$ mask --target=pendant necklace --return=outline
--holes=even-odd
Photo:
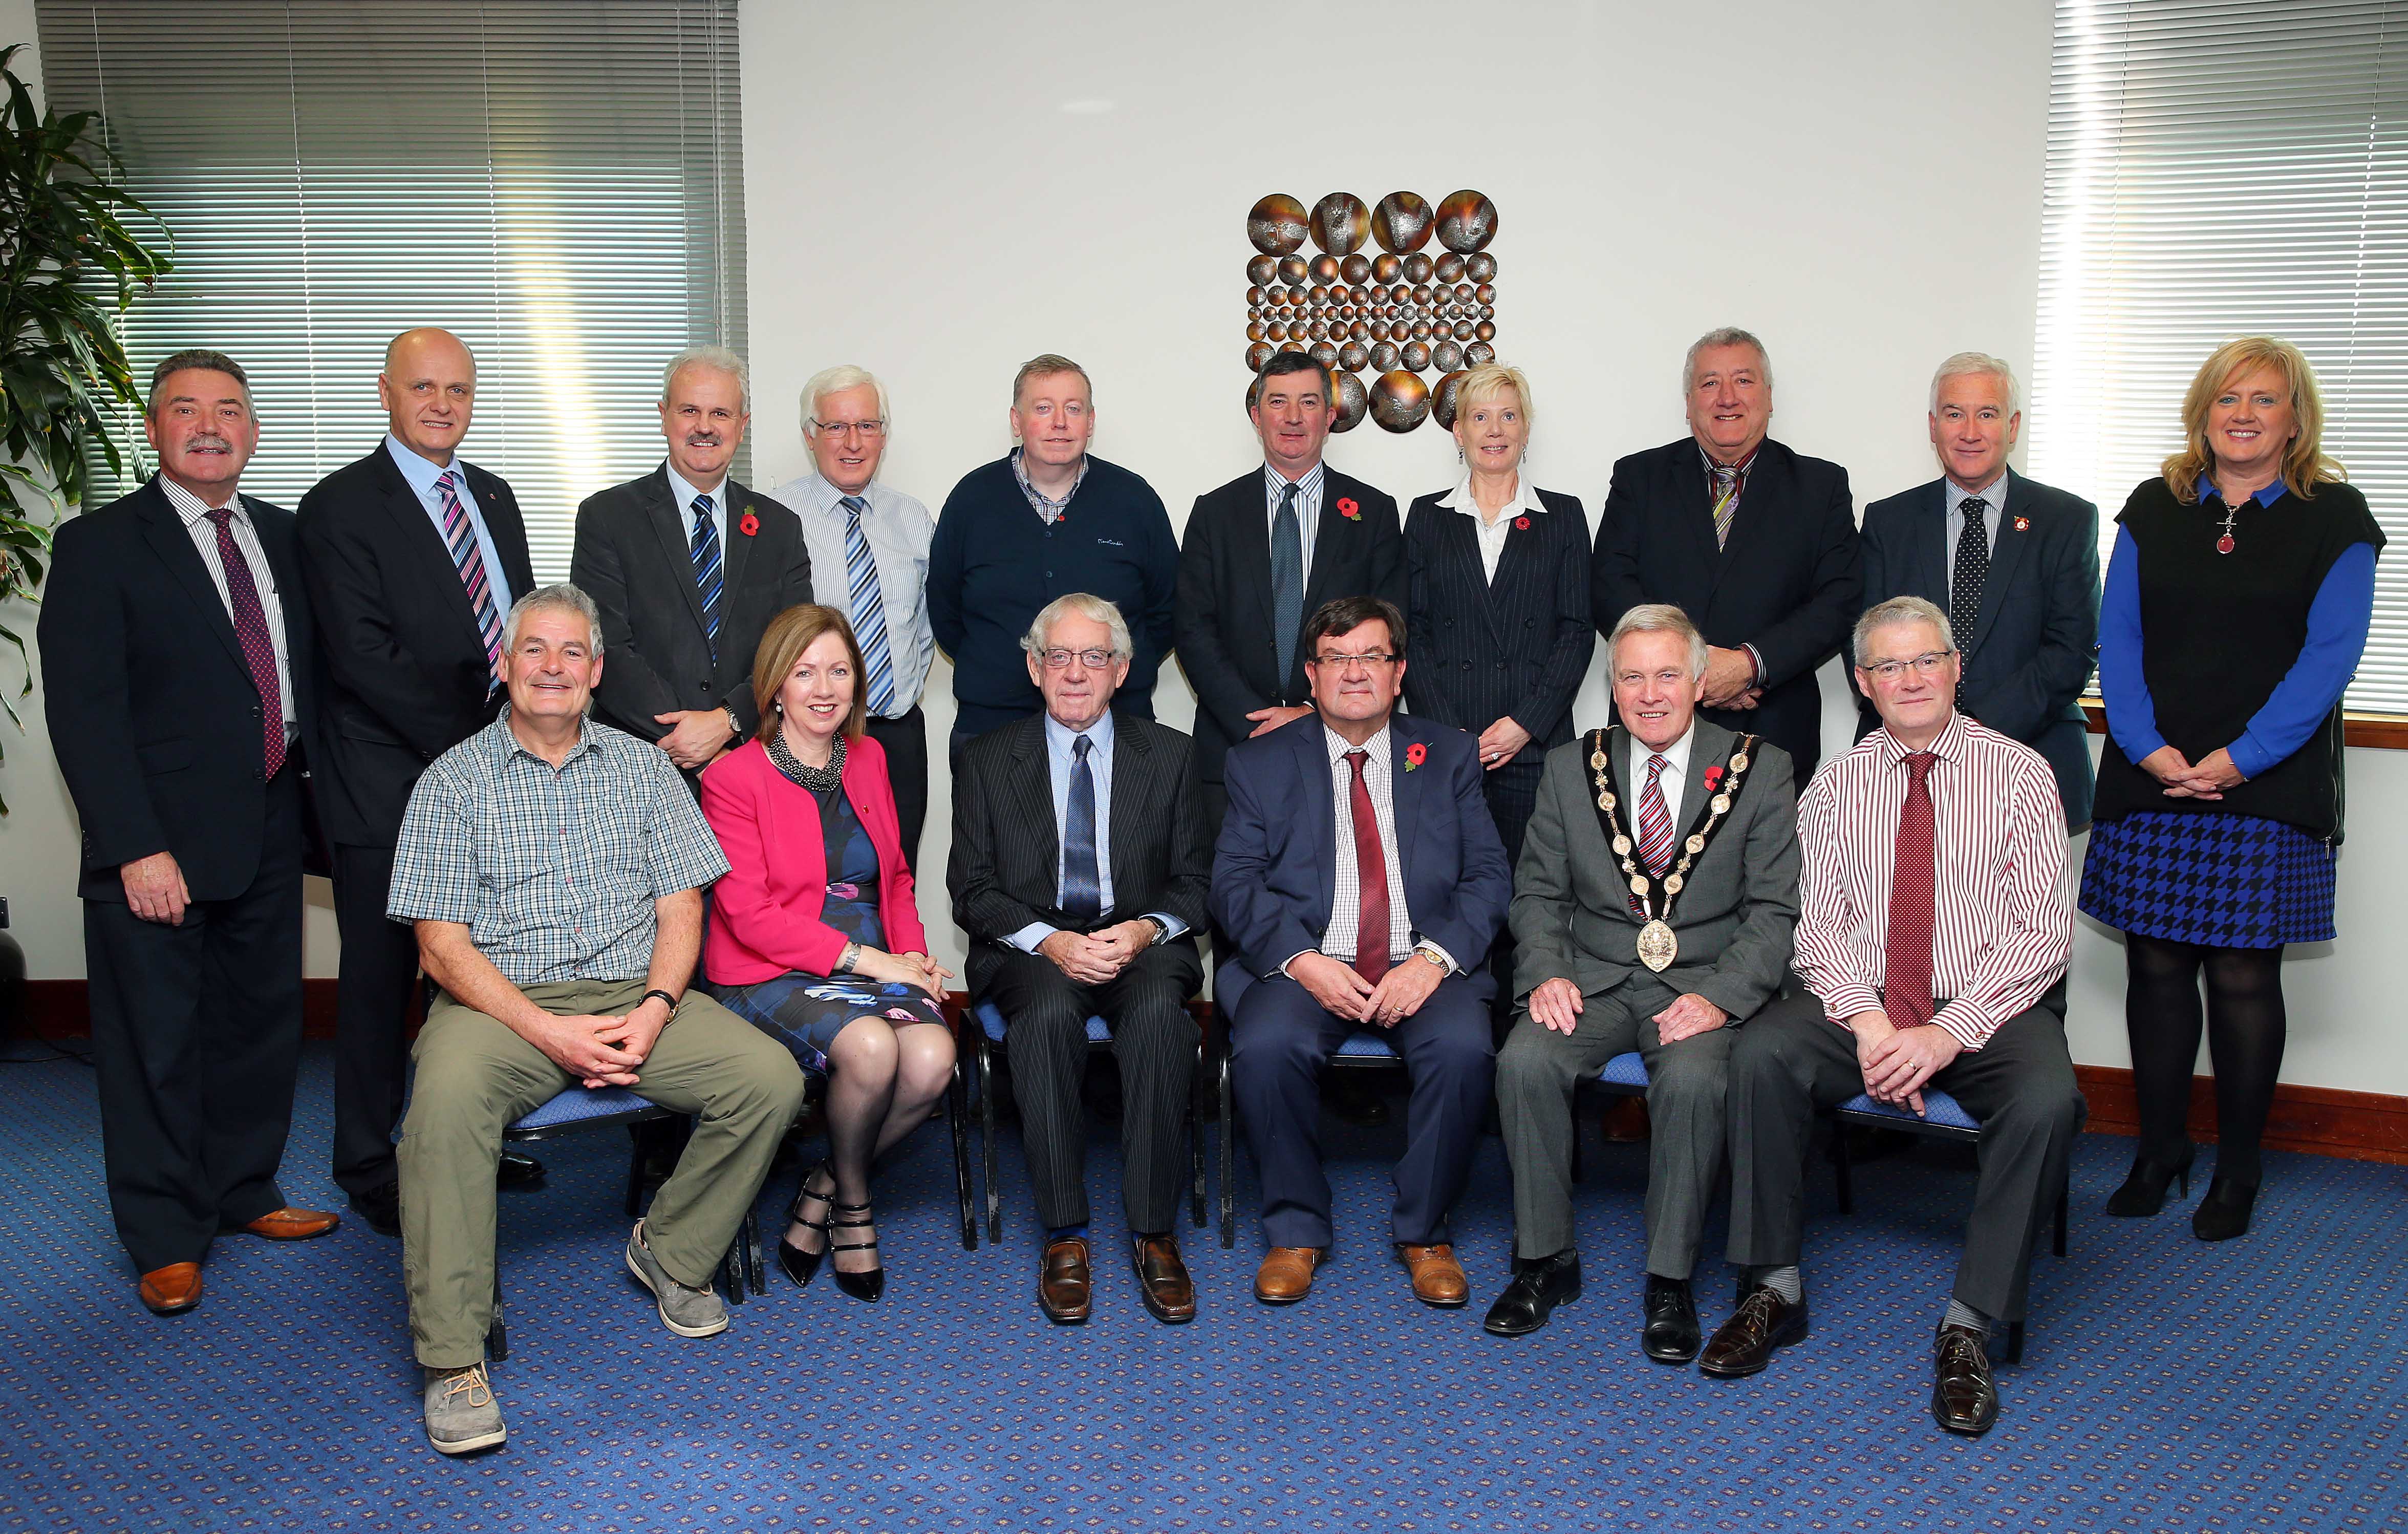
[[[2225,513],[2220,535],[2214,547],[2219,554],[2228,555],[2234,552],[2235,544],[2233,531],[2238,507],[2229,501],[2225,506]]]

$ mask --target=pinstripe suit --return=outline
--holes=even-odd
[[[1211,864],[1189,738],[1176,730],[1124,713],[1114,714],[1108,828],[1113,908],[1088,923],[1063,910],[1057,879],[1062,857],[1041,714],[985,734],[965,746],[954,775],[954,837],[947,877],[955,919],[970,939],[966,976],[974,997],[993,1001],[1010,1021],[1012,1076],[1039,1221],[1049,1229],[1085,1224],[1084,1125],[1079,1093],[1087,1056],[1083,1020],[1098,1013],[1110,1022],[1125,1089],[1123,1207],[1132,1232],[1172,1230],[1182,1184],[1181,1133],[1193,1071],[1197,1027],[1183,1005],[1201,986],[1202,968],[1194,934],[1203,925]],[[1092,987],[1073,982],[1049,959],[1013,948],[1002,939],[1034,922],[1071,930],[1097,931],[1146,912],[1166,912],[1187,924],[1188,934],[1144,950],[1113,981]]]

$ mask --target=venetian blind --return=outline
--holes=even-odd
[[[2179,402],[2195,370],[2215,346],[2238,334],[2273,334],[2298,343],[2315,367],[2328,408],[2324,444],[2366,495],[2392,541],[2380,563],[2372,637],[2347,701],[2353,710],[2408,714],[2408,2],[2379,0],[2057,0],[2029,456],[2033,475],[2095,499],[2102,510],[2102,553],[2113,545],[2113,513],[2181,442]]]
[[[46,94],[59,109],[100,109],[133,189],[174,231],[177,269],[123,323],[137,379],[173,350],[203,345],[229,352],[250,372],[263,437],[243,488],[290,508],[323,474],[373,450],[387,425],[374,386],[386,340],[414,324],[444,325],[467,341],[479,359],[479,399],[463,456],[509,480],[521,503],[538,579],[566,577],[576,503],[597,489],[644,472],[664,456],[655,408],[662,363],[689,343],[745,344],[736,0],[502,0],[434,6],[381,0],[193,6],[185,0],[38,0]]]

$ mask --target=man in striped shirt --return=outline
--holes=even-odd
[[[1795,967],[1810,994],[1770,1009],[1742,1030],[1730,1060],[1731,1261],[1744,1271],[1742,1303],[1701,1355],[1700,1370],[1725,1378],[1753,1374],[1807,1328],[1799,1263],[1803,1169],[1813,1116],[1860,1094],[1924,1114],[1927,1092],[1949,1094],[1981,1127],[1980,1175],[1956,1284],[1936,1338],[1932,1412],[1942,1427],[1971,1435],[1987,1431],[1999,1410],[1984,1344],[1993,1319],[2021,1319],[2033,1240],[2066,1175],[2067,1154],[2086,1113],[2063,1036],[2064,978],[2072,938],[2072,890],[2062,810],[2049,765],[2036,753],[1956,712],[1953,701],[1961,664],[1944,614],[1923,598],[1899,597],[1865,612],[1854,630],[1855,678],[1885,725],[1817,773],[1799,804],[1800,905]]]

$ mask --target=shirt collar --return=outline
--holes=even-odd
[[[1034,487],[1025,470],[1023,447],[1015,447],[1010,456],[1012,471],[1025,495],[1056,509],[1066,509],[1081,488],[1091,463],[1091,454],[1082,455],[1071,489],[1057,500],[1047,497]]]
[[[1048,713],[1044,717],[1044,730],[1050,752],[1065,761],[1075,761],[1074,743],[1078,735],[1084,734],[1091,742],[1090,760],[1099,753],[1108,755],[1113,746],[1114,735],[1113,716],[1109,709],[1096,722],[1082,731],[1073,731]]]
[[[2270,507],[2285,494],[2287,488],[2280,478],[2258,491],[2251,497],[2262,507]],[[2202,503],[2212,497],[2222,500],[2221,495],[2207,477],[2203,475],[2200,478],[2197,499]]]
[[[707,494],[710,495],[714,511],[724,517],[727,508],[729,481],[724,477],[717,488],[709,492],[701,491],[684,480],[666,458],[663,466],[674,503],[679,512],[681,523],[690,530],[693,503],[697,495]]]
[[[1507,509],[1516,514],[1544,513],[1547,509],[1537,494],[1526,473],[1517,473],[1515,497]],[[1470,476],[1468,472],[1459,479],[1455,487],[1440,498],[1440,504],[1476,518],[1481,514],[1472,492]]]
[[[1378,732],[1358,749],[1324,723],[1325,745],[1332,763],[1341,762],[1347,753],[1357,749],[1366,750],[1370,761],[1384,767],[1389,764],[1393,724]]]
[[[1964,714],[1952,709],[1949,722],[1928,750],[1942,759],[1954,762],[1962,759],[1968,738],[1968,732]],[[1912,753],[1885,725],[1878,733],[1882,748],[1891,766],[1902,762]]]
[[[506,766],[514,756],[523,754],[531,760],[541,762],[545,760],[524,746],[509,727],[510,707],[504,701],[494,722],[487,728],[496,767]],[[595,726],[590,713],[580,721],[578,740],[563,761],[565,765],[595,747]]]
[[[1268,492],[1275,503],[1291,482],[1297,487],[1300,498],[1311,498],[1318,495],[1322,485],[1326,465],[1318,461],[1302,477],[1291,481],[1266,459],[1263,468]]]
[[[1643,769],[1648,754],[1661,754],[1667,759],[1668,775],[1677,781],[1685,781],[1687,767],[1696,735],[1696,724],[1693,717],[1691,724],[1679,738],[1658,752],[1653,751],[1634,735],[1629,736],[1634,770]]]
[[[212,508],[194,495],[162,473],[157,476],[157,481],[184,523],[189,527],[202,521],[212,509],[229,509],[233,514],[231,521],[246,523],[250,521],[238,493],[232,493],[223,508]]]
[[[1976,491],[1967,492],[1952,479],[1943,477],[1945,512],[1958,515],[1963,501],[1974,495],[1984,498],[1987,510],[1994,514],[2000,510],[2008,492],[2009,472],[2003,466],[1997,476],[1987,484]]]
[[[838,514],[842,512],[841,503],[847,493],[836,486],[815,468],[802,481],[804,492],[821,510]],[[867,508],[874,509],[877,500],[878,481],[874,479],[857,494]]]
[[[1760,441],[1734,466],[1742,484],[1751,472],[1755,461],[1760,455],[1764,443]],[[1705,449],[1702,443],[1696,443],[1702,463],[1710,481],[1720,466]]]
[[[388,433],[383,442],[389,455],[416,493],[423,497],[435,495],[437,480],[447,473],[452,474],[465,504],[469,504],[473,498],[466,495],[465,465],[456,452],[450,466],[438,466]]]

